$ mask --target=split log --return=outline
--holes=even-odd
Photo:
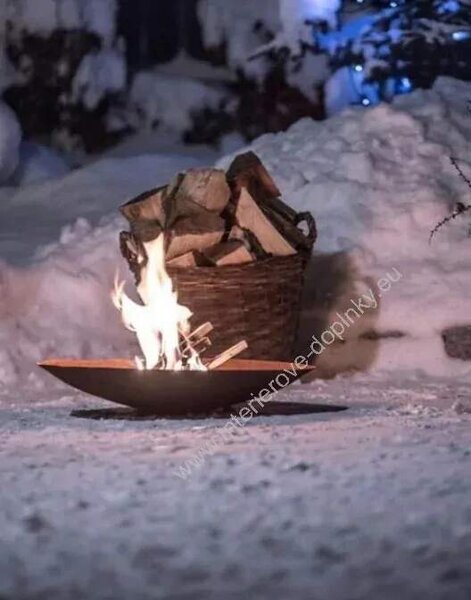
[[[141,278],[141,270],[143,266],[147,261],[147,257],[143,243],[129,232],[122,231],[119,236],[120,250],[123,257],[126,260],[131,271],[134,276],[136,285],[140,284]]]
[[[225,228],[225,223],[223,219],[213,213],[206,211],[207,215],[198,215],[192,218],[186,218],[177,221],[172,231],[168,232],[168,245],[166,255],[167,261],[192,251],[201,251],[221,241]]]
[[[120,211],[127,220],[132,224],[133,222],[146,220],[153,221],[158,221],[162,229],[165,224],[165,214],[163,205],[165,186],[149,190],[137,196],[120,207]]]
[[[178,221],[187,218],[194,218],[204,214],[211,215],[205,208],[195,202],[185,194],[180,193],[180,189],[185,179],[185,173],[179,173],[169,184],[165,192],[163,201],[165,216],[165,228],[169,230],[173,229]]]
[[[217,244],[206,249],[201,253],[211,266],[217,266],[241,264],[252,262],[254,259],[252,255],[241,240],[231,240],[229,241]]]
[[[309,213],[303,213],[297,214],[294,210],[295,220],[287,219],[279,212],[272,209],[270,205],[262,203],[262,210],[272,224],[288,243],[294,247],[297,252],[310,251],[315,239],[315,224],[311,214],[309,216],[313,223],[307,221],[308,232],[304,233],[298,228],[297,223],[303,221],[302,216]]]
[[[193,342],[194,341],[204,336],[207,336],[214,328],[214,327],[211,322],[207,321],[192,331],[191,332],[188,336],[189,340]]]
[[[235,215],[238,226],[244,229],[250,230],[256,237],[261,246],[265,252],[277,256],[286,256],[296,254],[295,248],[283,237],[266,216],[245,187],[243,187],[240,192]]]
[[[239,342],[233,346],[226,350],[215,358],[207,365],[207,369],[210,370],[216,369],[220,367],[225,363],[239,354],[248,348],[248,343],[244,340]]]
[[[281,192],[257,155],[251,151],[237,156],[231,164],[227,172],[227,180],[231,188],[234,200],[238,198],[242,188],[246,188],[254,199],[258,202],[269,199],[277,198],[281,196]]]
[[[213,329],[213,325],[209,322],[205,322],[186,336],[182,334],[183,340],[180,346],[183,358],[190,358],[192,354],[192,351],[196,351],[199,355],[203,353],[212,345],[208,335]]]
[[[169,267],[186,268],[193,267],[197,266],[198,262],[198,255],[195,251],[191,251],[167,261],[167,266]]]
[[[181,181],[175,196],[175,200],[177,204],[183,200],[190,200],[194,203],[212,212],[221,213],[229,202],[231,194],[224,171],[210,168],[204,169],[191,169],[187,171]]]
[[[261,203],[263,209],[271,212],[277,214],[287,221],[296,226],[298,219],[298,213],[294,209],[279,198],[265,198]]]
[[[231,229],[228,236],[228,241],[234,240],[238,240],[243,242],[246,247],[257,260],[267,258],[268,254],[263,248],[255,235],[251,231],[247,229],[243,229],[237,225],[234,225]]]
[[[246,243],[248,246],[248,242],[247,237],[245,232],[242,228],[237,225],[233,225],[229,232],[228,237],[229,241],[233,240],[237,240]]]

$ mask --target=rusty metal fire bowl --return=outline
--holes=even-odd
[[[286,369],[287,377],[283,377],[283,385],[292,382],[310,371],[312,366],[294,370],[292,363],[272,361],[235,359],[228,361],[217,369],[206,371],[187,370],[183,371],[149,370],[138,370],[132,362],[124,359],[90,360],[66,359],[49,359],[38,365],[62,381],[81,391],[149,414],[165,416],[202,413],[250,400]]]

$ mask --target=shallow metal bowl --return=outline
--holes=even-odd
[[[281,385],[285,386],[311,370],[313,366],[295,370],[293,363],[270,361],[233,359],[216,369],[209,371],[190,371],[138,370],[132,362],[124,359],[90,360],[60,359],[50,359],[37,364],[64,382],[83,392],[123,405],[130,406],[141,412],[159,415],[174,415],[207,412],[249,400],[254,397],[283,371],[287,375],[279,379]]]

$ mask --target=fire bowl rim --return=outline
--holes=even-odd
[[[107,359],[86,359],[64,358],[50,358],[38,362],[37,366],[45,369],[52,368],[100,369],[115,370],[130,370],[142,373],[149,373],[147,370],[139,371],[133,361],[129,359],[113,358]],[[267,371],[272,372],[295,368],[298,374],[307,374],[315,369],[315,365],[296,366],[295,362],[252,359],[243,359],[235,358],[229,360],[212,371],[236,371],[240,372]],[[194,370],[186,371],[169,371],[153,369],[149,372],[156,371],[167,373],[207,373],[211,371],[200,371]]]

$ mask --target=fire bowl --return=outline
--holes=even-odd
[[[308,366],[293,373],[293,363],[270,361],[235,359],[229,360],[219,368],[208,371],[190,371],[138,370],[132,362],[124,359],[90,360],[60,359],[50,359],[37,364],[62,381],[83,392],[123,405],[131,407],[142,413],[166,416],[207,412],[249,400],[255,396],[282,372],[286,375],[278,379],[283,387],[311,371],[314,367]]]

